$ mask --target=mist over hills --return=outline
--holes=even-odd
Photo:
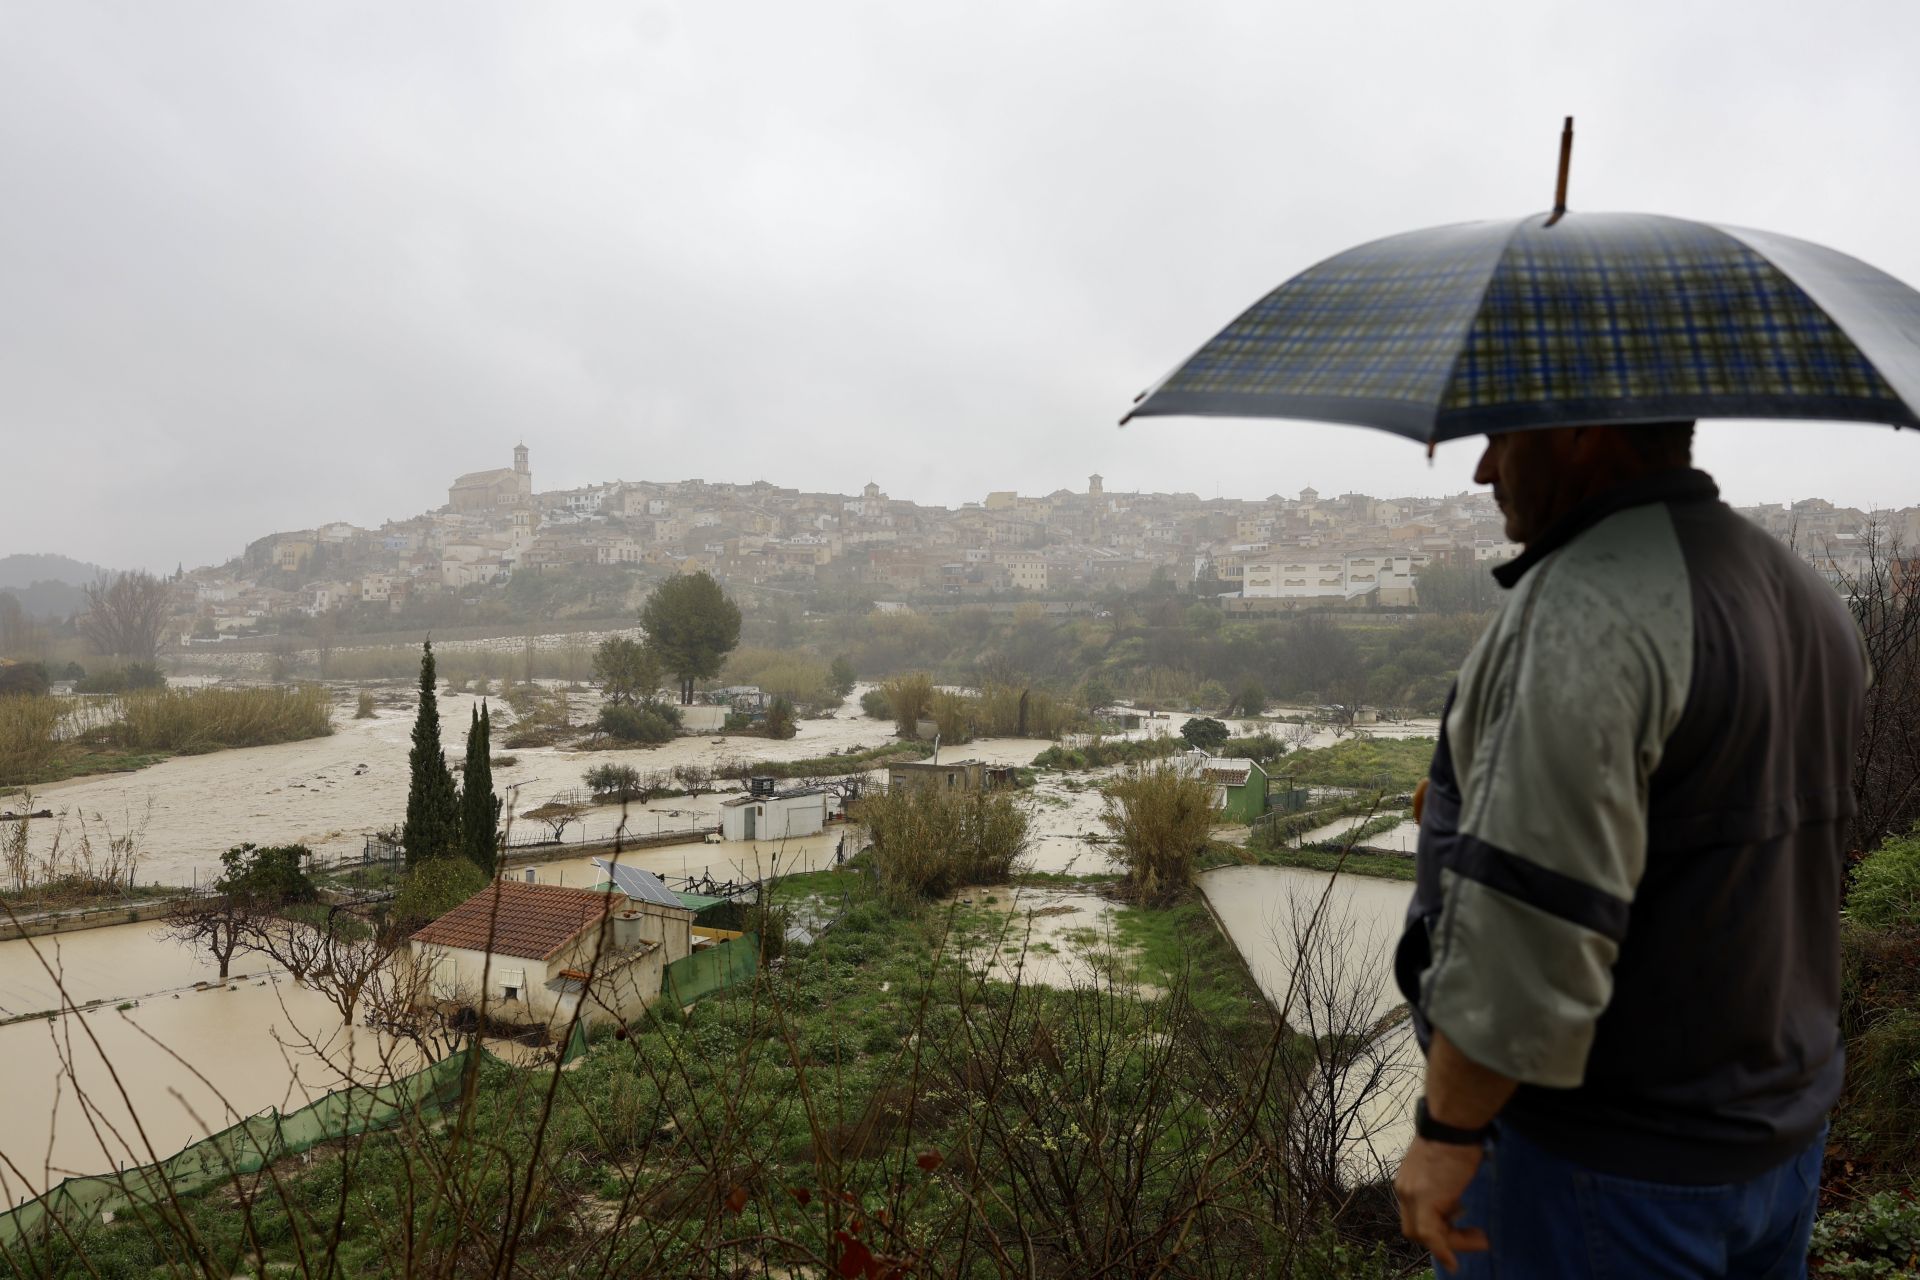
[[[85,604],[82,586],[112,572],[104,567],[54,553],[15,553],[0,557],[0,591],[17,598],[26,614],[46,618],[65,618]]]

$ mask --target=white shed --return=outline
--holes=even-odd
[[[774,840],[819,834],[824,830],[829,795],[821,788],[798,788],[769,794],[747,794],[723,802],[721,809],[723,839],[730,841]]]

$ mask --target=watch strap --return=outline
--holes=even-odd
[[[1434,1118],[1428,1108],[1424,1095],[1416,1100],[1414,1117],[1416,1134],[1419,1138],[1451,1145],[1480,1146],[1492,1133],[1492,1123],[1473,1129],[1462,1128],[1446,1124]]]

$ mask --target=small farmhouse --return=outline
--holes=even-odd
[[[659,995],[665,965],[690,953],[692,912],[676,902],[639,901],[620,894],[499,880],[411,936],[407,952],[421,1002],[444,1008],[473,1008],[493,1020],[533,1026],[567,1024],[578,1011],[587,1022],[628,1022]]]
[[[1213,805],[1229,821],[1245,823],[1251,822],[1266,812],[1268,774],[1253,760],[1231,757],[1213,757],[1198,748],[1175,757],[1176,766],[1200,777],[1213,786]]]
[[[922,761],[890,763],[888,767],[888,791],[900,786],[926,787],[943,790],[978,791],[991,790],[1013,785],[1015,772],[1013,768],[989,765],[977,760],[964,760],[945,764]]]
[[[829,796],[823,788],[807,787],[777,791],[767,784],[770,780],[754,779],[752,789],[748,794],[727,800],[721,804],[722,837],[728,841],[774,840],[820,834],[824,829]]]

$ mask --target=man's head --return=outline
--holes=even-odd
[[[1505,532],[1512,541],[1526,543],[1538,537],[1558,518],[1585,501],[1644,476],[1691,466],[1692,421],[1628,425],[1583,426],[1515,431],[1491,435],[1474,475],[1475,483],[1490,484],[1505,518]]]

